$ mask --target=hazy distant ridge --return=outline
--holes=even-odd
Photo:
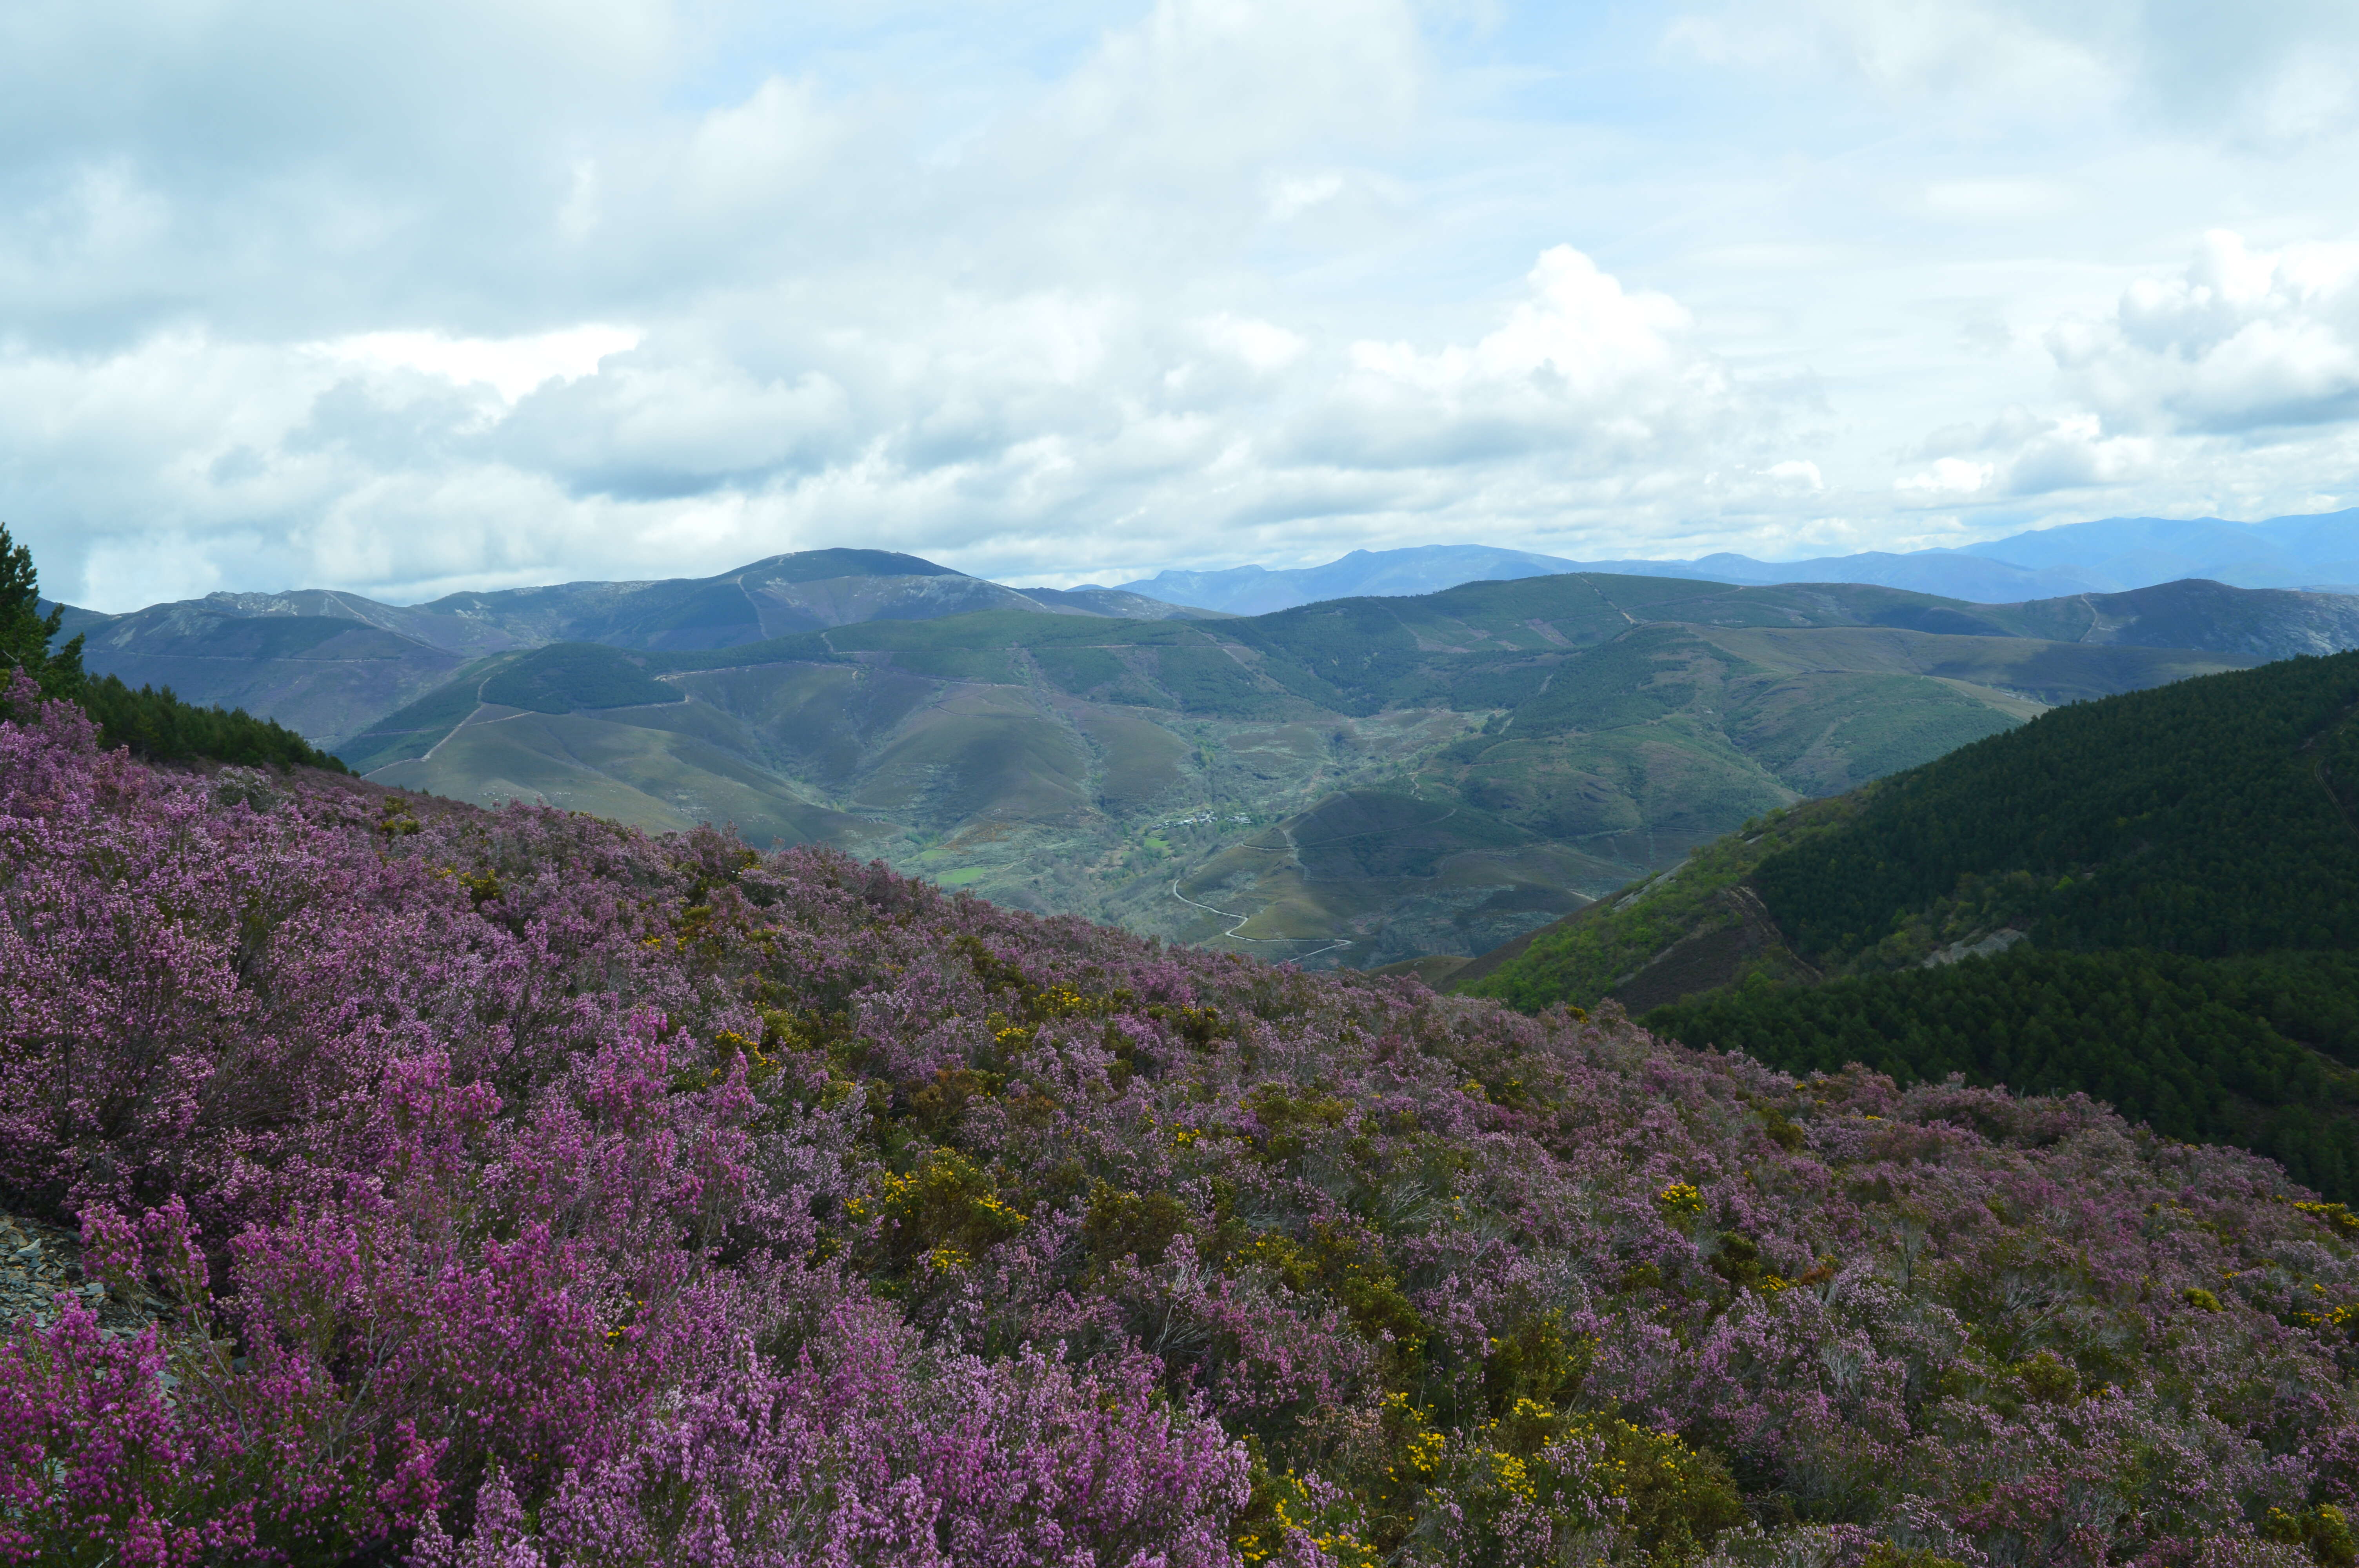
[[[1725,552],[1690,560],[1633,558],[1583,561],[1487,546],[1433,546],[1381,551],[1356,550],[1321,567],[1276,570],[1251,565],[1214,571],[1167,570],[1121,587],[1136,594],[1243,614],[1262,613],[1328,599],[1365,595],[1415,595],[1477,580],[1506,580],[1571,571],[1690,578],[1744,585],[1819,582],[1869,584],[1990,604],[2130,590],[2188,579],[2202,579],[2244,588],[2340,588],[2359,585],[2359,509],[2241,524],[2216,519],[2115,518],[2041,529],[1962,548],[1898,553],[1873,552],[1776,563]]]

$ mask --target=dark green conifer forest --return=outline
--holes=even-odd
[[[1843,829],[1769,858],[1753,874],[1754,884],[1799,952],[1836,964],[1860,958],[1923,912],[1996,877],[2032,873],[2017,909],[2039,946],[2081,950],[2132,946],[2213,957],[2285,947],[2348,947],[2359,942],[2359,652],[2288,661],[2060,708],[1877,785],[1865,806]]]
[[[2084,1091],[2175,1140],[2235,1143],[2279,1160],[2296,1178],[2340,1199],[2359,1196],[2359,652],[2283,663],[2064,708],[1870,788],[1849,817],[1762,860],[1747,879],[1797,956],[1829,977],[1823,983],[1777,983],[1763,973],[1648,1011],[1647,1026],[1690,1044],[1737,1050],[1789,1071],[1832,1071],[1859,1061],[1908,1085],[1949,1076],[2028,1092]],[[1956,934],[2024,933],[2006,953],[1928,968],[1928,951]]]
[[[2055,954],[2019,947],[2005,955],[1939,968],[1844,978],[1810,987],[1743,985],[1676,1003],[1646,1015],[1648,1027],[1692,1045],[1737,1049],[1793,1073],[1836,1072],[1856,1061],[1909,1085],[1960,1074],[1975,1085],[2004,1084],[2019,1093],[2085,1092],[2173,1140],[2238,1144],[2278,1160],[2298,1181],[2343,1198],[2359,1195],[2359,1143],[2351,1119],[2359,1104],[2359,957],[2333,952],[2290,952],[2206,960],[2147,949]]]

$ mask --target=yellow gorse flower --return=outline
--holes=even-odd
[[[1690,1183],[1679,1182],[1666,1186],[1656,1195],[1657,1201],[1668,1213],[1681,1217],[1693,1217],[1702,1213],[1704,1203],[1701,1190]]]

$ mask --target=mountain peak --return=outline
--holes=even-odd
[[[892,551],[847,547],[830,547],[778,555],[758,560],[721,576],[727,578],[756,577],[762,579],[800,583],[858,577],[964,577],[968,575],[917,557]]]

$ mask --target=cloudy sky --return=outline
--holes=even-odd
[[[1693,6],[1459,0],[867,0],[857,7],[721,0],[19,0],[0,9],[0,518],[34,548],[50,593],[113,611],[219,589],[336,585],[405,601],[460,588],[708,572],[789,548],[882,545],[1015,582],[1120,581],[1166,566],[1304,565],[1360,546],[1479,541],[1591,559],[1741,549],[1766,557],[1970,542],[2039,524],[2126,513],[2250,518],[2359,503],[2359,10],[2343,0],[1697,0]]]

